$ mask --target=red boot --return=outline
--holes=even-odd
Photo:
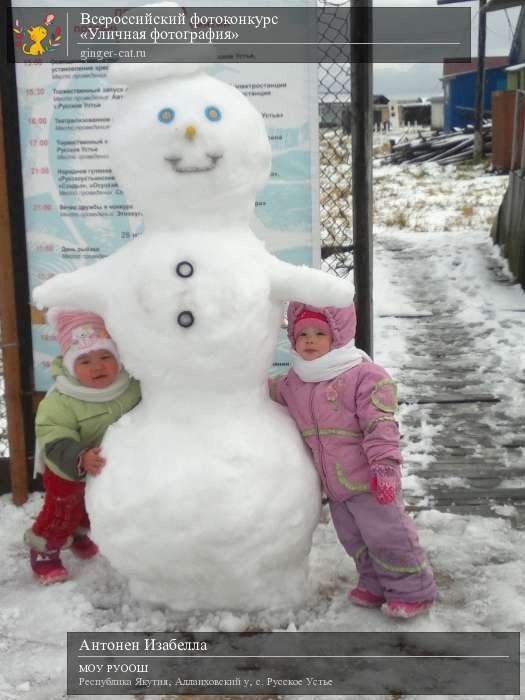
[[[75,555],[81,559],[89,559],[95,556],[99,550],[98,546],[93,542],[87,534],[74,536],[72,545],[71,546],[71,550]]]
[[[409,619],[429,611],[434,606],[434,601],[409,602],[397,601],[389,601],[382,606],[382,612],[388,617],[396,619]]]
[[[43,552],[32,549],[30,551],[30,559],[31,567],[36,577],[45,585],[64,581],[68,579],[68,573],[61,561],[60,556],[60,550],[56,550]]]
[[[385,599],[370,592],[356,586],[348,595],[349,600],[355,605],[366,608],[380,608],[385,603]]]

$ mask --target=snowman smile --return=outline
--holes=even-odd
[[[182,174],[206,172],[213,170],[216,166],[218,162],[222,157],[222,155],[212,154],[206,154],[206,157],[210,160],[209,165],[205,166],[187,166],[181,165],[182,157],[164,157],[174,171]]]

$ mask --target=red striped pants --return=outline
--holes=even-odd
[[[62,548],[70,536],[79,528],[89,529],[89,518],[86,511],[84,497],[86,484],[82,481],[72,481],[61,478],[54,473],[46,466],[43,477],[45,490],[45,497],[43,507],[32,527],[33,532],[46,540],[48,549],[58,549]]]

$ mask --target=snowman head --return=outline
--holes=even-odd
[[[119,183],[127,197],[144,211],[146,223],[151,219],[169,225],[191,221],[196,216],[208,215],[212,219],[227,214],[229,219],[249,216],[252,211],[256,192],[268,178],[271,161],[271,150],[261,115],[237,89],[206,74],[201,64],[118,64],[110,69],[109,77],[114,81],[127,84],[128,90],[110,133],[112,165]]]

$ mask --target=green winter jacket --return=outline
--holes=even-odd
[[[39,449],[43,451],[43,458],[48,468],[61,478],[74,481],[85,479],[85,475],[78,467],[78,458],[83,451],[100,445],[108,427],[138,404],[141,398],[139,382],[131,377],[129,384],[117,398],[111,400],[99,402],[78,399],[62,393],[55,387],[47,394],[38,407],[35,424],[35,431]],[[62,364],[62,357],[54,360],[51,370],[54,377],[64,376],[71,384],[81,386],[75,378],[71,377]]]

